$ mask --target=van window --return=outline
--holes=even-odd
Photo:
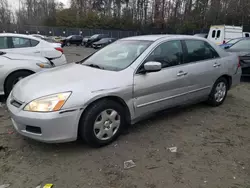
[[[211,59],[219,57],[218,53],[215,50],[210,44],[204,41],[196,40],[187,40],[185,41],[187,49],[187,54],[185,58],[185,63],[195,62],[204,60]]]
[[[218,29],[216,38],[219,38],[221,33],[221,30],[219,30]]]
[[[212,33],[212,38],[215,38],[216,32],[216,30],[213,30]]]

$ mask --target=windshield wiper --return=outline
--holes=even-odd
[[[105,69],[96,64],[82,64],[90,67],[101,69]]]

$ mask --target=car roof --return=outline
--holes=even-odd
[[[12,33],[0,33],[0,38],[1,36],[10,37],[20,37],[27,38],[35,40],[42,41],[42,40],[38,38],[31,35],[20,34]]]
[[[201,38],[199,37],[187,35],[178,35],[163,34],[159,35],[145,35],[130,37],[124,38],[120,40],[137,40],[152,41],[156,41],[160,39],[166,38],[167,39],[180,39],[185,38],[185,39],[189,38],[192,39],[196,39],[201,40]]]

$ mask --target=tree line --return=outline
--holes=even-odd
[[[11,9],[7,0],[0,0],[0,27],[3,28],[11,24],[17,24],[20,28],[24,25],[60,26],[67,27],[94,28],[108,29],[137,30],[148,32],[181,33],[187,33],[196,30],[208,29],[212,25],[218,24],[239,25],[245,26],[245,30],[250,30],[250,0],[70,0],[70,7],[66,8],[62,3],[57,2],[57,0],[20,0],[20,7],[16,10]]]

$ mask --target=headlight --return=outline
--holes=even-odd
[[[65,93],[60,93],[47,96],[36,99],[32,101],[24,107],[25,112],[26,111],[39,112],[51,112],[60,110],[67,100],[71,94],[71,92],[63,92]]]
[[[51,68],[53,66],[51,64],[47,63],[37,63],[36,65],[40,67],[41,68]]]

